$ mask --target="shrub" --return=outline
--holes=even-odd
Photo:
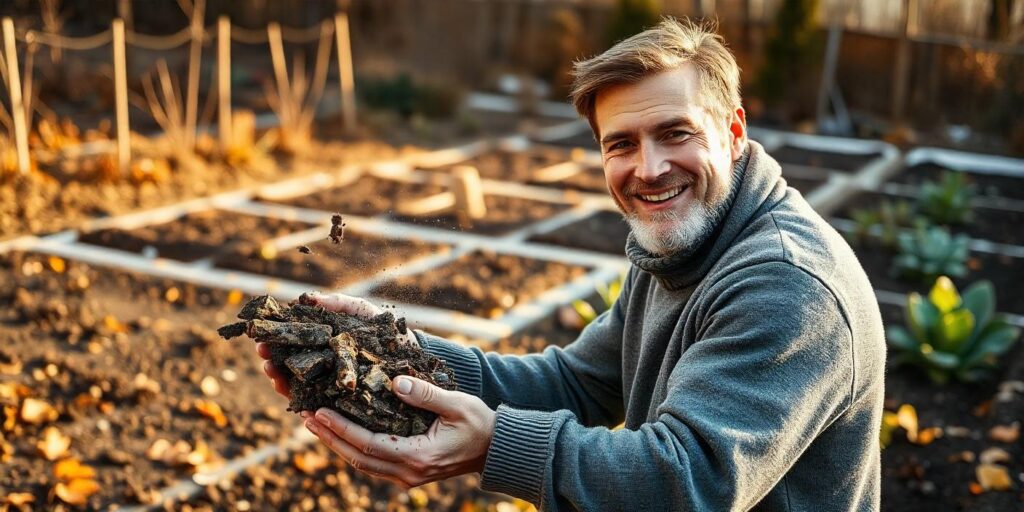
[[[968,256],[968,238],[964,235],[951,236],[947,229],[936,226],[917,226],[914,230],[899,233],[899,253],[893,260],[893,271],[898,276],[927,283],[942,275],[962,277],[967,273],[965,263]]]
[[[987,281],[980,281],[967,288],[962,297],[948,277],[942,276],[937,280],[926,298],[915,292],[908,295],[905,310],[906,329],[895,325],[887,330],[887,340],[890,347],[899,353],[892,359],[895,364],[911,364],[922,368],[933,382],[941,384],[948,382],[951,377],[964,382],[976,381],[986,376],[998,363],[998,357],[1008,351],[1020,335],[1020,330],[995,314],[995,292],[992,284]]]
[[[917,208],[920,213],[934,223],[945,225],[965,224],[972,220],[972,204],[976,191],[975,186],[968,184],[964,173],[947,171],[942,174],[940,182],[928,181],[922,184],[918,194],[917,203]]]

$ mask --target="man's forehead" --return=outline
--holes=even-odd
[[[626,125],[641,125],[656,124],[670,117],[689,116],[697,115],[700,110],[699,79],[694,66],[689,63],[678,68],[661,72],[647,77],[636,83],[616,85],[600,92],[595,99],[595,120],[601,132],[605,133],[612,129],[626,129]]]

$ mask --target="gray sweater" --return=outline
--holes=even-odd
[[[498,413],[480,487],[518,497],[547,510],[875,510],[879,509],[880,463],[878,432],[882,412],[885,342],[879,310],[866,275],[846,242],[782,179],[779,164],[753,141],[735,165],[728,213],[696,251],[657,258],[630,240],[626,250],[632,264],[618,301],[566,348],[549,347],[540,354],[513,356],[482,352],[418,332],[423,347],[449,362],[463,391],[477,395]],[[624,429],[609,430],[624,421]]]

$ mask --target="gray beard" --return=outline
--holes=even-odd
[[[725,214],[725,205],[727,201],[723,200],[713,207],[708,207],[702,202],[694,203],[686,212],[670,211],[660,213],[650,220],[642,220],[634,214],[625,214],[624,216],[631,228],[634,239],[643,248],[653,254],[661,256],[686,251],[696,250],[710,235]]]

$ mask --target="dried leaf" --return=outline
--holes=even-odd
[[[930,444],[937,438],[941,437],[943,433],[941,427],[928,427],[930,428],[921,429],[918,433],[915,439],[911,440],[914,443],[923,446]],[[909,438],[909,432],[908,434],[908,440]]]
[[[976,456],[974,452],[967,450],[951,455],[946,459],[951,463],[962,462],[972,463],[976,460]]]
[[[66,266],[65,262],[62,258],[55,256],[50,255],[48,259],[48,263],[50,267],[54,272],[58,273],[62,273],[66,270]]]
[[[981,453],[979,459],[982,464],[1006,463],[1010,462],[1011,458],[1009,453],[1001,448],[997,447],[993,447],[985,450]]]
[[[1014,443],[1020,438],[1020,422],[1015,422],[1009,425],[998,425],[990,429],[988,433],[989,438],[994,441],[1006,443]]]
[[[96,474],[94,468],[83,464],[77,459],[73,458],[69,458],[58,461],[54,467],[54,475],[61,480],[68,481],[82,479],[90,479],[95,478]]]
[[[293,457],[293,463],[296,468],[307,475],[311,475],[327,467],[329,462],[327,458],[319,453],[314,451],[309,451],[301,453],[296,453]]]
[[[898,423],[903,429],[907,431],[907,438],[912,442],[916,442],[918,435],[918,419],[915,408],[909,404],[902,404],[897,411],[897,417]]]
[[[21,412],[20,414],[22,421],[32,424],[39,424],[53,421],[57,419],[59,415],[58,411],[46,401],[32,398],[26,398],[22,403]]]
[[[973,495],[977,495],[981,494],[984,490],[981,485],[976,482],[969,482],[969,492]]]
[[[4,418],[3,431],[8,432],[13,431],[16,425],[17,413],[18,409],[16,405],[3,406]]]
[[[89,479],[75,479],[66,484],[62,483],[58,483],[54,490],[57,497],[66,503],[79,506],[87,504],[88,498],[100,490],[100,486],[96,481]]]
[[[220,406],[215,401],[200,399],[195,402],[195,408],[204,416],[214,421],[217,426],[222,428],[227,425],[227,419]]]
[[[36,447],[46,460],[53,461],[65,455],[69,449],[71,444],[71,438],[62,434],[58,428],[51,426],[45,429],[42,439],[36,443]]]
[[[1003,491],[1012,488],[1012,483],[1007,468],[998,465],[990,464],[979,464],[976,469],[976,476],[979,483],[984,490],[988,490]]]
[[[128,327],[117,319],[111,315],[106,315],[104,318],[104,326],[110,331],[114,333],[128,333]]]
[[[35,497],[32,493],[26,492],[15,492],[7,494],[3,500],[4,505],[19,506],[23,506],[35,502]]]

